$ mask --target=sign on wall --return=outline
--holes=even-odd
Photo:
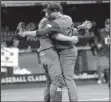
[[[26,75],[18,75],[4,76],[1,77],[1,84],[9,84],[24,83],[37,83],[46,82],[46,77],[44,73],[40,74],[42,73],[38,74],[34,74]],[[98,78],[98,77],[97,73],[94,71],[91,71],[87,72],[82,72],[77,75],[75,73],[74,76],[73,76],[75,80],[90,80],[88,79],[93,80]]]
[[[1,49],[1,68],[2,66],[9,67],[13,67],[18,66],[18,56],[19,50],[16,48],[8,48],[4,47],[2,48]]]
[[[1,84],[8,84],[21,83],[29,83],[38,82],[42,82],[46,81],[46,76],[43,74],[33,74],[29,75],[17,75],[7,76],[3,76],[1,79]]]

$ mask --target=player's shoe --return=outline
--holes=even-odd
[[[97,81],[98,84],[102,84],[102,81],[100,80]]]
[[[98,80],[97,83],[100,84],[106,83],[105,79],[101,79],[103,80]]]

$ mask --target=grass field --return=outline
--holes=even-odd
[[[18,102],[23,101],[43,101],[44,87],[44,86],[39,87],[35,84],[32,84],[28,85],[24,85],[24,88],[23,85],[17,85],[10,87],[12,88],[6,89],[2,89],[1,92],[1,101],[20,101]],[[102,102],[110,100],[109,99],[109,90],[107,84],[100,85],[94,84],[90,85],[92,84],[88,85],[78,85],[77,88],[80,102],[81,101],[98,101]],[[63,101],[69,101],[67,90],[65,87],[63,90]]]

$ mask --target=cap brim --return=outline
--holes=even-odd
[[[48,12],[47,11],[47,9],[43,9],[40,13],[40,14]]]
[[[47,9],[43,9],[42,12],[47,12],[49,10]]]

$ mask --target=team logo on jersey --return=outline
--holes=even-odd
[[[47,24],[46,27],[47,28],[51,28],[53,26],[51,24]]]

